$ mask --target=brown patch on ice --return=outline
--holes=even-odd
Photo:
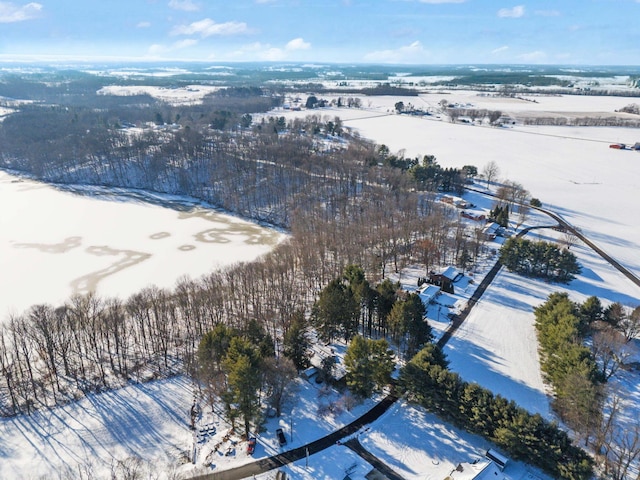
[[[148,253],[131,250],[126,250],[116,249],[106,246],[90,246],[85,250],[89,254],[99,256],[108,256],[121,257],[108,266],[108,267],[86,274],[69,283],[74,293],[79,294],[84,294],[95,291],[99,282],[109,276],[136,265],[150,258],[152,255]]]
[[[149,238],[154,240],[163,239],[171,236],[172,235],[168,232],[159,232],[157,233],[151,234]]]
[[[82,241],[82,237],[78,236],[74,236],[72,237],[68,237],[61,242],[52,244],[38,243],[18,243],[13,246],[16,248],[29,248],[37,250],[44,253],[51,253],[56,254],[65,253],[72,249],[79,247]]]

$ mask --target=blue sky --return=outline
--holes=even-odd
[[[528,1],[486,0],[40,0],[32,2],[0,0],[0,61],[30,59],[109,60],[198,60],[214,62],[265,61],[418,64],[481,64],[512,63],[599,65],[640,65],[640,0],[532,0]]]

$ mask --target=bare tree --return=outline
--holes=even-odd
[[[626,312],[624,317],[619,324],[618,327],[621,332],[624,336],[627,342],[638,336],[640,333],[640,306],[636,306],[631,312],[629,309],[625,308]]]
[[[623,425],[617,424],[613,429],[607,443],[607,456],[605,460],[605,466],[608,476],[614,480],[625,480],[630,478],[632,466],[640,460],[640,421],[636,418],[632,424]]]
[[[286,357],[282,356],[280,357],[269,357],[265,359],[263,364],[264,376],[264,380],[266,387],[266,392],[270,406],[276,410],[276,416],[280,417],[282,409],[292,398],[295,394],[295,385],[294,380],[297,376],[297,370],[292,360]]]
[[[624,335],[609,325],[603,322],[599,322],[599,329],[593,334],[591,346],[592,351],[600,367],[603,377],[607,380],[616,374],[619,369],[627,361],[631,354],[626,342]]]
[[[566,246],[568,250],[570,247],[576,244],[579,239],[579,238],[575,231],[570,229],[564,229],[563,232],[563,242]]]
[[[500,170],[497,163],[492,160],[483,167],[482,174],[485,178],[487,182],[487,187],[497,178],[500,173]]]

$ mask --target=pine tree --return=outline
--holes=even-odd
[[[248,340],[235,336],[232,340],[223,363],[224,369],[227,374],[228,389],[224,397],[228,414],[232,420],[237,414],[243,418],[245,434],[248,438],[252,422],[256,423],[260,417],[259,398],[259,391],[261,383],[260,358],[258,351]]]
[[[321,292],[318,300],[314,305],[312,316],[321,339],[325,341],[331,341],[339,335],[343,336],[348,341],[355,333],[357,329],[357,322],[359,311],[359,306],[352,292],[344,283],[341,279],[333,279]]]
[[[304,370],[310,366],[309,350],[311,345],[309,339],[305,317],[303,311],[297,311],[294,315],[289,328],[284,335],[283,342],[283,354],[288,358],[292,360],[297,370],[300,371]]]
[[[358,335],[353,337],[345,355],[344,361],[347,372],[347,385],[354,394],[364,398],[369,397],[374,391],[379,390],[390,382],[392,372],[394,368],[393,352],[389,351],[388,344],[385,339],[375,340],[367,339]]]

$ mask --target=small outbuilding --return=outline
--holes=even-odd
[[[494,240],[499,234],[501,230],[501,226],[495,222],[490,222],[483,228],[482,233],[483,237],[487,240]]]
[[[477,460],[472,463],[459,463],[447,478],[453,480],[486,480],[490,479],[495,480],[504,480],[505,478],[494,462],[487,460]]]
[[[508,458],[503,455],[499,452],[494,449],[489,449],[485,455],[486,458],[492,461],[499,467],[501,471],[505,468],[508,462]]]
[[[421,300],[425,307],[430,303],[435,300],[436,297],[440,294],[441,290],[440,286],[432,285],[424,285],[418,292]]]

